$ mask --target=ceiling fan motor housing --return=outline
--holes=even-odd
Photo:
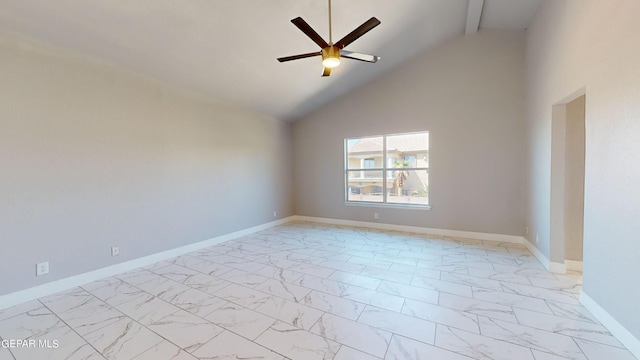
[[[327,67],[335,67],[339,65],[340,63],[340,50],[336,47],[332,45],[330,46],[322,49],[322,54],[323,64]]]

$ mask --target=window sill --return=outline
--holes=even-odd
[[[391,204],[385,203],[363,202],[349,202],[345,201],[345,205],[349,206],[364,207],[385,208],[389,208],[409,210],[422,210],[424,211],[431,210],[431,205],[411,205]]]

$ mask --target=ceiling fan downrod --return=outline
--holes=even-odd
[[[331,0],[328,0],[329,16],[329,37],[330,41],[328,45],[333,46],[332,33],[332,11]]]

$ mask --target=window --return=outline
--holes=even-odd
[[[375,159],[373,158],[366,158],[368,159],[364,159],[363,166],[363,168],[368,169],[377,167],[375,165]]]
[[[346,189],[345,200],[349,203],[369,203],[388,204],[408,206],[428,206],[429,140],[429,132],[417,132],[419,133],[398,134],[369,137],[345,139],[345,177]]]

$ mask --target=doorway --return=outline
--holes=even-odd
[[[553,107],[552,122],[551,201],[551,255],[552,261],[561,262],[566,270],[582,271],[583,251],[584,205],[585,159],[585,124],[586,96],[583,92],[581,96],[575,97],[571,100]]]

